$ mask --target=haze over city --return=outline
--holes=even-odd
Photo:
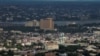
[[[0,56],[100,56],[100,4],[99,0],[0,0]]]
[[[100,0],[0,0],[3,1],[100,1]]]

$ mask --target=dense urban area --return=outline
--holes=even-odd
[[[100,6],[99,2],[63,2],[51,1],[53,2],[41,1],[43,2],[37,1],[33,2],[29,1],[20,1],[13,2],[15,1],[11,1],[3,2],[5,1],[0,1],[0,56],[100,56]]]

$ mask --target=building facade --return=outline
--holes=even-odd
[[[41,19],[40,22],[40,29],[47,30],[54,30],[54,23],[52,18],[49,18],[45,19]]]

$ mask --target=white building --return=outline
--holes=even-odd
[[[65,38],[64,33],[60,33],[59,38],[59,44],[64,44],[66,39],[66,36]]]
[[[39,26],[39,22],[36,20],[32,20],[34,21],[29,21],[25,23],[25,26],[28,27],[34,27],[32,26],[36,27]]]

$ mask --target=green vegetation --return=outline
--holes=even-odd
[[[4,50],[0,51],[0,56],[14,56],[14,52],[10,50],[9,51],[5,51]]]

